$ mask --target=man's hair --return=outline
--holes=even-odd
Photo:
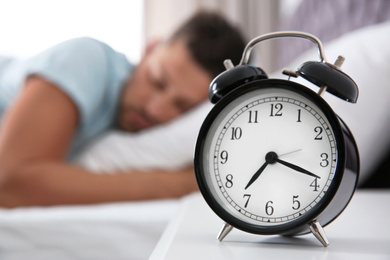
[[[238,64],[241,58],[246,43],[238,28],[229,23],[226,19],[217,13],[205,11],[200,11],[193,16],[186,22],[176,30],[169,40],[171,42],[178,40],[184,40],[194,60],[213,77],[216,76],[225,70],[223,63],[224,59],[231,59],[234,65]]]

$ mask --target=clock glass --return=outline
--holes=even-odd
[[[321,202],[326,197],[336,173],[338,158],[337,135],[332,127],[333,118],[329,119],[328,107],[314,101],[316,94],[310,90],[302,90],[289,82],[275,81],[276,83],[261,87],[253,87],[260,83],[251,83],[252,87],[245,91],[232,93],[231,98],[224,98],[209,115],[201,131],[207,131],[201,147],[201,177],[197,176],[201,189],[209,191],[205,197],[217,205],[219,215],[223,218],[252,225],[270,228],[295,222],[319,209]]]

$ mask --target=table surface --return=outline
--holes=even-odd
[[[164,259],[173,260],[210,259],[214,260],[221,259],[287,259],[291,260],[300,259],[368,259],[372,260],[381,259],[390,259],[390,225],[389,221],[390,211],[390,190],[358,190],[344,212],[333,222],[324,229],[330,244],[327,248],[323,247],[317,239],[311,234],[290,238],[279,236],[262,236],[246,233],[235,229],[225,238],[223,242],[219,242],[216,238],[223,224],[222,220],[218,218],[208,206],[199,193],[193,194],[183,199],[182,208],[178,215],[171,221],[149,259],[150,260]]]

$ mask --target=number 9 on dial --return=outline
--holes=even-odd
[[[200,190],[207,203],[222,220],[226,222],[219,236],[220,241],[228,234],[232,227],[251,233],[265,235],[277,234],[286,235],[298,235],[312,232],[327,247],[328,241],[322,228],[334,220],[343,210],[350,200],[356,187],[359,171],[359,158],[356,144],[349,129],[319,94],[302,85],[288,80],[268,79],[262,69],[241,65],[226,71],[216,78],[210,86],[210,100],[216,104],[205,120],[198,135],[194,161],[196,175]],[[319,69],[319,74],[324,73],[323,69]]]

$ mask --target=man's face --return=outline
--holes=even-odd
[[[167,122],[177,117],[208,98],[208,86],[212,80],[211,76],[194,61],[184,43],[180,41],[176,41],[170,44],[162,44],[157,46],[144,57],[124,89],[123,96],[121,101],[118,122],[120,128],[126,131],[135,132],[163,123]]]

